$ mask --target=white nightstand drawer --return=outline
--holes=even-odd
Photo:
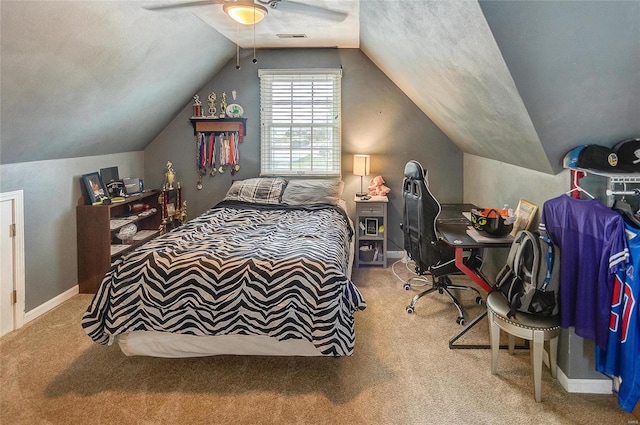
[[[383,213],[383,205],[377,204],[373,204],[369,205],[360,203],[358,205],[358,209],[359,215],[368,214],[373,215],[371,214],[382,215]]]

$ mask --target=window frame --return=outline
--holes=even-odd
[[[260,121],[261,125],[260,146],[260,176],[278,176],[341,177],[341,87],[342,69],[317,69],[261,69],[258,73],[260,80]]]

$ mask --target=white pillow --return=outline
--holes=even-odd
[[[291,179],[287,184],[282,195],[282,203],[289,205],[329,204],[336,205],[341,198],[344,187],[344,182],[336,179]]]

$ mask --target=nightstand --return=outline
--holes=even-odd
[[[387,267],[387,238],[386,234],[387,226],[387,208],[388,198],[385,196],[374,196],[367,200],[357,197],[353,198],[356,204],[356,218],[354,222],[356,229],[354,229],[356,238],[355,243],[355,263],[356,267],[367,266],[378,266]]]

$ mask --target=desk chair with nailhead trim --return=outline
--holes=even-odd
[[[510,319],[507,315],[510,308],[506,298],[500,291],[494,291],[488,296],[486,301],[488,316],[491,345],[491,373],[495,375],[497,371],[497,365],[500,337],[500,330],[507,332],[509,337],[508,343],[509,353],[513,354],[516,336],[527,340],[532,341],[531,352],[531,359],[533,367],[534,389],[534,397],[536,402],[541,402],[541,379],[544,348],[545,341],[549,341],[549,365],[553,379],[557,377],[557,348],[560,331],[560,316],[541,316],[519,312]]]

